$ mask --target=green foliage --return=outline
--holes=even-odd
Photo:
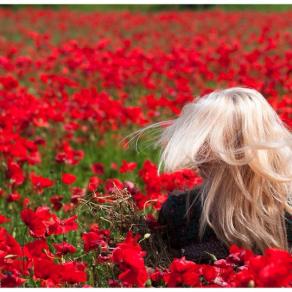
[[[215,4],[154,4],[119,4],[121,5],[113,4],[82,4],[84,5],[76,4],[63,4],[59,5],[55,4],[54,5],[48,4],[24,5],[5,5],[1,4],[0,7],[10,9],[21,9],[30,6],[34,8],[43,9],[52,9],[56,10],[61,9],[65,9],[78,10],[83,12],[98,11],[106,11],[125,10],[129,11],[152,12],[166,10],[196,10],[217,9],[228,10],[232,11],[245,10],[272,11],[286,11],[291,9],[292,5],[288,4],[223,4],[219,5]]]

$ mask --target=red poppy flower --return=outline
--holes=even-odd
[[[62,181],[63,183],[68,185],[73,184],[76,180],[76,176],[72,174],[68,173],[64,173],[62,176]]]
[[[10,221],[11,220],[3,215],[0,215],[0,224],[2,224]]]
[[[64,254],[71,253],[75,253],[77,250],[74,246],[66,242],[62,242],[60,243],[54,243],[53,245],[57,252],[56,253],[57,256],[66,255]]]
[[[189,261],[185,260],[185,258],[180,258],[182,259],[174,259],[169,268],[169,272],[165,273],[164,278],[165,284],[166,282],[167,287],[177,287],[181,285],[185,285],[191,287],[199,287],[200,285],[200,278],[199,267],[196,263]]]
[[[71,202],[74,204],[78,204],[81,198],[82,198],[86,195],[86,191],[85,188],[73,187],[72,186],[71,192],[72,190],[71,198]]]
[[[16,271],[15,270],[8,273],[4,274],[1,275],[1,287],[10,288],[20,287],[24,283],[26,282],[26,279],[19,276],[20,274]]]
[[[58,273],[62,283],[70,283],[68,284],[82,283],[87,281],[87,276],[85,271],[86,267],[86,264],[80,262],[76,262],[70,261],[72,262],[67,262],[63,264],[58,266]]]
[[[81,150],[75,150],[70,146],[68,142],[64,142],[61,146],[61,150],[56,154],[55,159],[58,163],[63,163],[71,165],[76,165],[82,160],[84,156],[84,152]]]
[[[77,230],[79,225],[75,222],[77,215],[71,217],[67,219],[62,220],[58,218],[55,214],[51,214],[48,207],[38,207],[35,212],[30,209],[25,209],[21,211],[21,217],[24,223],[29,227],[30,233],[33,237],[43,237],[48,236],[53,234],[57,235],[60,234],[64,234],[70,231]]]
[[[16,193],[10,193],[7,198],[7,202],[12,202],[19,201],[21,199],[21,195],[20,194],[15,192]]]
[[[45,239],[38,239],[24,245],[23,252],[24,255],[27,260],[22,262],[22,265],[26,267],[28,270],[33,268],[34,264],[34,259],[36,258],[50,260],[54,259],[54,255],[51,252],[47,243]]]
[[[33,185],[36,189],[36,190],[41,191],[45,188],[46,188],[50,187],[54,185],[54,181],[51,180],[47,178],[40,176],[35,175],[35,174],[33,171],[30,175],[30,178]]]
[[[30,209],[25,209],[21,211],[21,217],[24,223],[29,227],[30,233],[33,237],[43,237],[45,236],[47,232],[47,228],[50,223],[51,215],[48,208],[46,207],[38,207],[35,212]]]
[[[92,170],[94,174],[99,175],[103,175],[104,173],[104,165],[101,163],[93,163],[91,167],[91,171]]]
[[[62,201],[64,197],[60,195],[55,195],[50,198],[50,202],[52,203],[54,210],[58,211],[59,210],[61,209],[63,204],[62,205]]]
[[[96,176],[91,176],[93,177],[90,177],[88,184],[88,190],[91,192],[95,192],[98,188],[101,182],[101,179],[100,178]]]
[[[118,179],[114,178],[110,178],[112,179],[107,179],[105,183],[105,187],[104,187],[106,192],[111,193],[115,191],[117,189],[115,188],[122,190],[124,187],[123,183]]]
[[[7,169],[7,175],[9,179],[10,177],[10,181],[13,185],[18,186],[22,184],[23,184],[25,178],[22,170],[18,163],[12,161],[7,164],[8,171]]]
[[[134,170],[137,166],[137,163],[135,162],[128,162],[124,160],[122,160],[122,165],[121,165],[119,170],[120,172],[121,173],[130,172]]]
[[[62,220],[61,220],[56,216],[55,215],[51,218],[53,218],[54,223],[49,225],[48,228],[48,235],[54,234],[55,235],[63,234],[67,233],[71,231],[78,230],[78,225],[76,221],[75,220],[77,219],[77,215],[75,215],[69,218]]]
[[[130,286],[144,287],[146,281],[147,281],[148,277],[143,258],[146,254],[141,248],[137,241],[140,236],[136,235],[134,238],[131,232],[128,232],[126,239],[122,242],[117,245],[112,254],[112,258],[114,263],[118,264],[121,272],[119,275],[119,280],[123,282],[123,285],[132,287]]]
[[[5,281],[5,286],[11,287],[12,283],[23,283],[21,276],[27,273],[26,266],[21,262],[22,253],[21,246],[4,228],[0,227],[0,264],[1,274],[0,272],[1,284],[3,279],[4,283]],[[10,274],[11,278],[8,278]]]
[[[109,230],[100,230],[97,224],[92,224],[89,232],[86,232],[82,234],[82,238],[84,246],[84,250],[87,252],[91,250],[98,249],[102,251],[106,251],[108,247],[108,242],[110,234]]]

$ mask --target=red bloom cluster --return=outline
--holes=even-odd
[[[292,127],[291,71],[292,65],[291,34],[292,16],[291,11],[270,13],[246,11],[225,12],[219,9],[200,11],[166,11],[154,13],[112,12],[78,12],[65,9],[55,10],[26,8],[14,10],[0,9],[0,194],[1,199],[0,232],[0,287],[40,286],[44,287],[93,286],[109,282],[110,286],[142,287],[146,285],[176,287],[180,286],[197,287],[291,287],[291,254],[270,248],[261,256],[232,245],[229,257],[217,261],[212,265],[202,265],[176,258],[166,271],[156,267],[152,273],[144,264],[145,253],[138,243],[139,236],[129,232],[122,243],[118,238],[126,236],[110,230],[102,213],[95,217],[89,211],[92,203],[110,204],[109,194],[126,188],[149,224],[156,224],[156,216],[168,193],[176,189],[189,189],[201,183],[201,179],[194,171],[187,169],[158,175],[157,166],[148,159],[153,153],[147,151],[146,156],[136,156],[119,143],[125,134],[149,123],[172,118],[179,114],[183,105],[214,89],[235,86],[249,86],[260,91],[288,126]],[[96,270],[105,272],[97,277]]]
[[[139,175],[143,181],[145,186],[146,193],[145,195],[135,189],[132,193],[138,207],[142,209],[148,204],[151,203],[156,210],[160,210],[161,206],[167,197],[167,193],[177,189],[183,190],[192,188],[202,182],[202,179],[193,171],[189,169],[185,169],[171,173],[165,173],[158,175],[158,170],[156,165],[150,161],[146,160],[143,165],[143,166],[139,171]]]
[[[93,224],[90,228],[89,232],[87,232],[83,233],[82,237],[84,245],[84,250],[87,252],[91,250],[100,249],[100,251],[107,251],[108,247],[108,242],[110,234],[110,230],[99,230],[99,228],[97,224]]]
[[[26,282],[26,277],[29,276],[31,268],[34,272],[33,277],[35,281],[40,280],[41,286],[46,287],[60,287],[66,283],[70,283],[72,284],[85,282],[87,280],[87,276],[85,272],[86,265],[80,262],[72,262],[60,263],[58,264],[54,262],[54,256],[50,251],[47,242],[43,239],[39,239],[32,242],[28,243],[22,247],[19,244],[4,228],[0,228],[0,238],[1,236],[0,247],[1,252],[0,259],[0,267],[1,271],[0,278],[2,287],[12,287],[19,286]]]
[[[119,266],[120,273],[118,277],[120,284],[114,281],[110,282],[115,286],[120,285],[128,287],[144,287],[147,281],[151,279],[152,285],[157,286],[165,285],[168,287],[263,287],[292,287],[292,275],[291,271],[292,263],[292,256],[289,252],[276,249],[267,249],[263,255],[259,255],[255,254],[251,251],[232,245],[229,250],[230,254],[226,259],[217,260],[212,264],[197,264],[184,258],[175,258],[167,270],[162,270],[157,268],[153,271],[147,273],[143,258],[145,255],[137,241],[140,236],[133,237],[132,233],[129,232],[124,242],[118,244],[114,250],[112,256],[112,261]]]
[[[184,258],[174,260],[167,271],[163,272],[158,270],[151,274],[151,280],[155,282],[163,281],[169,287],[177,287],[181,286],[192,287],[291,287],[292,283],[291,264],[292,266],[292,256],[287,252],[276,249],[267,249],[263,255],[255,255],[250,251],[239,248],[234,245],[230,247],[230,255],[225,259],[215,261],[213,265],[199,264],[189,261]]]
[[[62,176],[62,181],[63,183],[68,185],[73,184],[76,180],[76,176],[73,175],[69,173],[64,173]]]
[[[128,162],[124,160],[123,159],[122,164],[120,167],[120,173],[130,172],[134,170],[136,168],[137,164],[138,163],[132,162]]]
[[[64,234],[70,231],[78,229],[78,225],[75,221],[78,215],[76,215],[64,220],[60,220],[55,214],[51,213],[48,207],[39,207],[34,211],[30,209],[25,209],[21,211],[21,217],[23,221],[29,228],[31,236],[36,237],[45,237],[53,234],[57,235],[60,234]]]
[[[121,272],[118,277],[124,286],[133,287],[131,286],[144,287],[145,283],[148,278],[146,269],[144,264],[144,260],[143,258],[146,254],[141,248],[137,241],[141,237],[137,234],[134,238],[131,232],[129,232],[124,242],[118,244],[113,252],[112,257],[113,262],[118,265]]]
[[[163,279],[165,283],[168,287],[186,286],[191,287],[202,287],[207,285],[212,287],[213,286],[217,287],[220,285],[212,284],[211,285],[208,283],[213,283],[215,279],[218,274],[213,266],[203,265],[198,265],[194,262],[188,261],[183,258],[181,259],[175,259],[170,266],[168,271],[163,275]]]

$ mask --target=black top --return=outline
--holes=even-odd
[[[200,200],[198,196],[200,188],[198,187],[192,190],[183,192],[178,191],[174,191],[170,193],[168,198],[160,210],[158,221],[164,228],[163,238],[167,242],[169,247],[175,250],[175,254],[178,258],[185,255],[186,259],[202,263],[210,261],[210,254],[213,254],[217,259],[224,258],[229,254],[228,249],[217,237],[211,227],[207,226],[201,242],[199,238],[199,221],[202,209]],[[286,223],[289,247],[292,247],[292,217],[287,214],[286,219]],[[189,216],[189,220],[185,215],[187,210],[188,202],[192,205]]]

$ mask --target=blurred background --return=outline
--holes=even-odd
[[[10,9],[20,9],[29,6],[36,8],[42,8],[57,9],[66,8],[74,10],[93,11],[93,10],[102,11],[118,10],[139,11],[150,11],[173,10],[199,10],[218,9],[218,8],[226,10],[248,10],[271,11],[282,11],[291,10],[292,4],[280,4],[282,5],[274,4],[226,4],[222,5],[210,4],[178,4],[170,5],[166,4],[148,5],[133,5],[127,4],[123,5],[109,4],[105,5],[101,4],[88,4],[80,5],[76,4],[60,5],[49,5],[45,4],[29,5],[5,5],[1,4],[0,7]]]

